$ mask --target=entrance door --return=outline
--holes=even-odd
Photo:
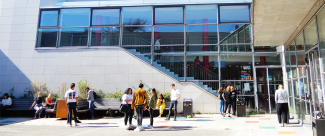
[[[256,72],[257,80],[256,78],[257,88],[257,95],[258,109],[262,110],[259,112],[264,113],[276,113],[275,95],[275,91],[277,90],[279,84],[283,84],[283,79],[282,68],[256,68]]]

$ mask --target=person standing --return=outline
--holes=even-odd
[[[282,120],[281,121],[282,117],[281,115],[283,114],[284,117],[283,118],[284,127],[286,126],[287,122],[288,106],[288,96],[289,98],[287,91],[286,92],[283,88],[283,86],[284,85],[280,84],[279,83],[278,90],[276,90],[275,95],[275,101],[277,104],[277,114],[278,118],[279,126],[281,126]]]
[[[228,86],[226,90],[225,92],[224,90],[223,97],[225,101],[225,107],[223,116],[227,115],[226,114],[227,109],[228,107],[228,117],[232,117],[230,115],[231,106],[232,102],[231,97],[232,94],[231,90],[231,86]]]
[[[52,93],[49,93],[48,97],[45,99],[46,107],[46,109],[52,109],[53,108],[52,101]],[[45,116],[44,118],[49,117],[49,113],[45,110],[46,111]]]
[[[145,90],[143,88],[144,86],[141,82],[139,85],[139,89],[134,92],[132,100],[131,109],[134,109],[135,107],[137,114],[137,119],[138,127],[133,131],[139,132],[144,130],[142,126],[143,114],[143,112],[146,108],[148,104],[148,96]]]
[[[89,89],[89,87],[85,87],[87,88],[85,89],[88,93],[87,100],[89,104],[89,108],[91,115],[91,119],[94,119],[94,106],[95,108],[94,103],[94,91]]]
[[[157,117],[160,118],[163,113],[165,106],[166,108],[165,102],[166,104],[166,99],[164,98],[162,94],[161,95],[160,93],[159,98],[157,102],[157,107],[159,108],[160,112],[159,111],[160,115]]]
[[[235,116],[236,110],[236,104],[238,103],[236,103],[238,100],[238,92],[233,88],[235,87],[231,86],[231,92],[232,90],[231,95],[232,107],[233,111],[233,115]]]
[[[156,39],[154,48],[155,49],[154,52],[159,53],[161,53],[160,43],[161,39],[160,35],[158,38],[157,36],[157,41]],[[156,55],[156,58],[155,56],[154,61],[156,61],[156,59],[159,63],[160,61],[160,55]]]
[[[77,113],[76,108],[78,104],[78,93],[75,89],[75,83],[71,83],[70,85],[70,89],[65,93],[66,102],[69,110],[67,119],[67,123],[69,123],[66,125],[72,127],[72,122],[71,124],[72,117],[72,113],[73,113],[75,124],[75,126],[79,126],[77,124]]]
[[[43,101],[42,97],[42,93],[40,92],[39,91],[38,96],[39,97],[35,98],[34,102],[30,108],[30,110],[33,106],[36,111],[34,117],[35,120],[38,113],[38,117],[39,119],[41,114],[43,110],[42,100]]]
[[[171,96],[171,101],[169,111],[168,118],[167,116],[166,120],[170,120],[170,117],[173,106],[175,107],[174,110],[174,121],[176,121],[177,113],[177,107],[178,99],[181,97],[180,92],[177,88],[176,90],[175,84],[171,84],[172,90],[171,89],[171,94],[170,98]]]
[[[150,125],[148,127],[149,129],[153,128],[153,109],[157,108],[156,107],[157,101],[157,95],[156,90],[154,87],[151,91],[150,99],[149,104],[149,109],[148,109],[150,116]]]
[[[129,112],[124,113],[124,119],[125,127],[127,128],[132,127],[132,118],[134,111],[135,110],[131,109],[132,99],[133,95],[132,94],[132,90],[131,88],[127,88],[124,93],[122,97],[122,104],[127,104],[129,109]],[[129,120],[129,126],[127,126],[127,120]]]
[[[225,102],[223,96],[222,98],[223,91],[224,93],[224,89],[225,88],[221,87],[218,92],[219,96],[220,108],[220,114],[223,115],[224,111],[224,106]]]
[[[199,64],[203,64],[202,63],[199,58],[199,56],[196,56],[195,60],[194,61],[194,68],[195,66],[194,72],[194,76],[195,78],[199,78],[199,66],[198,68]]]

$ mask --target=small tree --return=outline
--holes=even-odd
[[[79,93],[79,95],[78,93],[79,98],[83,99],[87,98],[88,94],[86,90],[85,91],[86,87],[90,87],[90,85],[87,80],[87,78],[86,80],[83,76],[83,78],[81,78],[77,84],[77,86],[79,90],[78,89]]]

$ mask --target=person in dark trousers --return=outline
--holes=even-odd
[[[194,69],[195,67],[194,72],[194,76],[195,78],[199,78],[199,66],[198,68],[199,64],[203,64],[202,63],[199,58],[199,56],[196,56],[195,60],[194,61]]]
[[[39,119],[41,114],[43,110],[42,100],[43,101],[42,97],[42,93],[40,92],[39,91],[38,96],[39,97],[35,98],[34,102],[30,108],[30,110],[33,106],[36,111],[34,117],[35,120],[37,116],[37,114]]]
[[[124,114],[124,120],[125,126],[126,128],[133,127],[132,124],[132,118],[134,111],[135,110],[131,109],[131,105],[133,96],[132,94],[132,90],[131,88],[127,88],[124,93],[122,97],[122,104],[128,104],[129,112],[125,113]],[[129,125],[128,127],[127,122],[129,119]]]
[[[52,109],[53,108],[52,101],[52,93],[49,93],[48,97],[45,99],[46,107],[46,109]],[[45,115],[44,119],[45,118],[49,117],[49,113],[47,112],[46,111]]]
[[[225,92],[224,90],[223,97],[225,101],[225,108],[223,116],[225,117],[227,109],[228,108],[229,108],[228,111],[228,117],[232,117],[230,115],[231,106],[232,102],[231,97],[232,93],[231,90],[231,86],[228,86],[226,90]]]
[[[218,92],[219,96],[220,108],[220,114],[223,115],[224,111],[224,106],[225,102],[223,96],[222,95],[224,91],[224,89],[225,88],[221,87]]]
[[[3,98],[0,104],[1,106],[0,107],[1,107],[0,111],[1,109],[0,114],[1,116],[1,112],[2,114],[6,109],[11,107],[12,103],[12,101],[8,94],[9,93],[5,93],[3,96]]]
[[[286,127],[287,122],[288,106],[288,96],[289,98],[287,91],[283,89],[283,85],[281,83],[278,87],[278,90],[276,90],[275,95],[275,101],[277,104],[277,114],[278,118],[279,126],[283,126],[281,125],[282,121],[282,113],[284,117],[283,118],[284,127]]]
[[[148,109],[150,116],[150,125],[148,127],[149,129],[153,128],[153,109],[155,109],[157,104],[157,96],[158,98],[156,91],[156,90],[154,87],[151,91],[150,99],[149,104],[149,109]]]
[[[94,107],[95,109],[94,102],[94,91],[90,90],[89,87],[85,87],[87,88],[85,89],[88,93],[87,100],[89,104],[89,108],[91,115],[91,119],[94,119]]]
[[[131,109],[134,109],[135,107],[137,114],[137,119],[138,127],[133,131],[137,132],[144,131],[143,127],[142,126],[143,115],[143,111],[147,109],[146,108],[148,104],[148,96],[145,90],[143,88],[144,86],[141,82],[139,85],[139,89],[134,92],[132,100]]]
[[[233,88],[235,87],[231,86],[231,97],[232,105],[233,113],[234,117],[236,113],[236,103],[238,100],[238,92]]]
[[[166,120],[170,120],[170,117],[173,106],[175,107],[174,110],[174,121],[176,121],[177,113],[177,107],[178,99],[180,99],[181,95],[180,96],[180,92],[177,88],[176,90],[175,84],[171,84],[172,90],[171,89],[171,94],[170,99],[171,97],[171,102],[170,104],[168,118],[167,116]]]
[[[77,124],[77,115],[76,117],[77,113],[76,108],[78,104],[78,93],[75,89],[75,83],[71,83],[70,85],[70,89],[65,93],[66,102],[69,110],[67,120],[67,128],[68,126],[72,127],[72,122],[71,124],[72,117],[72,113],[74,118],[75,124],[75,126],[79,126]]]

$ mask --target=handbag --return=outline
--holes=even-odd
[[[126,113],[130,111],[130,110],[127,104],[121,104],[120,107],[119,111],[123,113]]]

